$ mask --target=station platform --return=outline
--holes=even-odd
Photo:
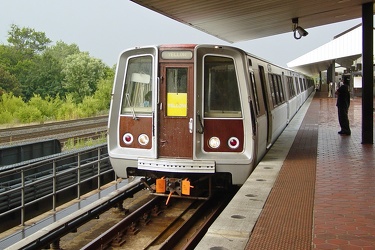
[[[288,250],[323,249],[368,249],[375,249],[375,152],[373,144],[361,144],[362,114],[362,99],[358,97],[352,98],[349,113],[351,136],[338,135],[340,129],[337,116],[336,98],[328,98],[326,92],[318,92],[308,99],[249,178],[219,217],[210,227],[196,249],[240,249],[263,250],[284,249]]]

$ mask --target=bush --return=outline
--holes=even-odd
[[[57,112],[57,114],[56,118],[59,120],[65,120],[78,119],[84,116],[81,114],[83,113],[73,101],[73,99],[71,95],[69,93],[66,98],[66,102],[65,102],[61,105],[60,106]]]
[[[56,114],[58,110],[62,104],[62,102],[58,96],[54,99],[50,97],[49,96],[44,99],[43,99],[38,95],[34,95],[27,104],[30,106],[37,108],[41,113],[44,121],[49,120],[55,120],[56,118]]]
[[[14,114],[17,119],[22,123],[43,122],[42,112],[37,108],[32,106],[26,106],[20,109]]]
[[[13,116],[9,111],[5,110],[1,110],[0,113],[0,118],[1,116],[0,123],[1,124],[9,124],[14,122],[14,120]]]
[[[91,96],[87,96],[83,99],[82,103],[78,104],[79,109],[81,110],[84,117],[88,117],[96,115],[98,111],[98,105],[97,100],[96,100]]]
[[[20,109],[21,109],[26,105],[22,99],[21,97],[16,97],[11,93],[4,93],[0,98],[0,110],[4,112],[4,111],[8,111],[10,114],[14,114],[16,112]]]

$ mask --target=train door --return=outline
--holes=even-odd
[[[264,68],[263,66],[259,66],[260,79],[261,81],[262,90],[264,98],[263,97],[266,112],[267,122],[267,148],[271,145],[272,133],[272,117],[270,105],[268,101],[269,94],[268,96],[268,94],[266,80]]]
[[[159,122],[158,151],[159,157],[192,158],[193,148],[193,137],[194,91],[194,83],[193,64],[182,64],[160,63],[160,75],[159,112]]]

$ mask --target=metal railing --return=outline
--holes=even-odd
[[[0,172],[0,219],[7,215],[20,211],[20,219],[21,225],[25,225],[25,215],[29,206],[48,198],[52,198],[52,210],[55,211],[57,206],[57,195],[74,188],[78,200],[82,194],[81,188],[82,184],[91,180],[97,179],[97,190],[101,187],[101,179],[103,175],[110,174],[113,170],[109,162],[106,143],[96,146],[87,148],[68,154],[62,154],[56,157],[32,163],[18,167],[11,167],[4,171]]]

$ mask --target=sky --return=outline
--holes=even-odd
[[[286,67],[287,63],[319,47],[332,40],[334,36],[343,32],[362,22],[360,18],[339,23],[307,29],[309,35],[299,40],[294,39],[292,31],[284,34],[231,44],[215,37],[159,14],[127,0],[0,0],[0,44],[7,44],[8,32],[12,24],[22,27],[28,27],[40,32],[44,32],[53,42],[62,41],[68,44],[77,44],[81,51],[87,51],[92,56],[100,59],[109,66],[116,65],[120,52],[131,47],[164,44],[191,43],[214,44],[235,46],[278,65]]]

